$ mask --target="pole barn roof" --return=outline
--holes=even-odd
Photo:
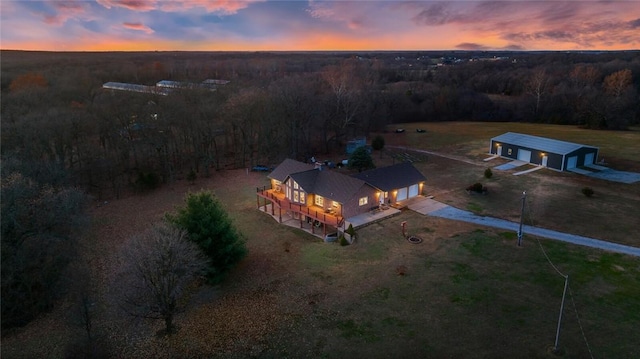
[[[581,148],[590,148],[597,149],[596,147],[580,144],[535,136],[524,134],[509,132],[492,138],[492,142],[499,142],[517,145],[523,147],[540,150],[542,151],[564,155],[572,152]]]

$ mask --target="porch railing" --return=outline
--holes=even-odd
[[[293,203],[286,199],[281,199],[276,196],[265,186],[256,188],[258,196],[271,200],[275,205],[281,208],[292,212],[301,214],[318,221],[338,227],[342,226],[344,223],[344,218],[340,216],[330,215],[323,210],[313,209],[304,205]]]

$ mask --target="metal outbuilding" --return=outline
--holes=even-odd
[[[597,161],[598,155],[598,148],[591,146],[547,138],[518,133],[508,132],[491,139],[489,153],[505,158],[521,161],[543,166],[558,171],[567,171],[580,166],[588,166],[593,164]]]

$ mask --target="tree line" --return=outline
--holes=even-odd
[[[3,55],[2,98],[2,153],[32,165],[54,166],[67,173],[69,181],[100,197],[118,196],[130,188],[143,189],[171,181],[191,170],[201,176],[209,176],[212,170],[250,167],[258,163],[273,164],[285,157],[305,159],[314,154],[340,151],[349,138],[381,131],[389,124],[428,121],[522,121],[574,125],[600,129],[623,129],[640,122],[637,90],[640,83],[640,59],[635,52],[596,54],[528,54],[512,53],[497,60],[478,59],[470,54],[451,65],[434,55],[408,60],[381,53],[352,56],[348,54],[323,54],[245,53],[229,55],[200,53],[61,54],[8,52],[10,58],[5,66],[6,51]],[[101,88],[103,82],[118,81],[151,85],[163,79],[199,82],[208,78],[224,78],[232,82],[214,92],[194,89],[175,91],[169,96],[105,90]]]

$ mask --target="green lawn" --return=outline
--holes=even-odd
[[[450,237],[440,237],[445,223],[405,213],[400,216],[360,230],[360,240],[355,249],[320,243],[307,243],[295,279],[300,285],[301,299],[314,292],[318,300],[311,304],[306,302],[288,306],[290,310],[297,311],[296,319],[285,328],[271,334],[273,340],[285,338],[289,345],[266,348],[265,357],[308,355],[325,358],[362,357],[553,357],[547,350],[553,345],[564,282],[547,261],[536,241],[530,240],[523,249],[517,247],[512,236],[485,230],[464,230]],[[589,355],[580,324],[595,357],[633,358],[640,354],[640,345],[630,335],[640,324],[640,262],[636,259],[542,240],[544,248],[555,265],[570,277],[570,292],[567,296],[559,344],[567,358],[581,358]],[[402,239],[397,226],[402,219],[416,225],[428,224],[436,230],[424,233],[425,244],[410,244]],[[404,275],[398,275],[399,266],[405,268]]]

